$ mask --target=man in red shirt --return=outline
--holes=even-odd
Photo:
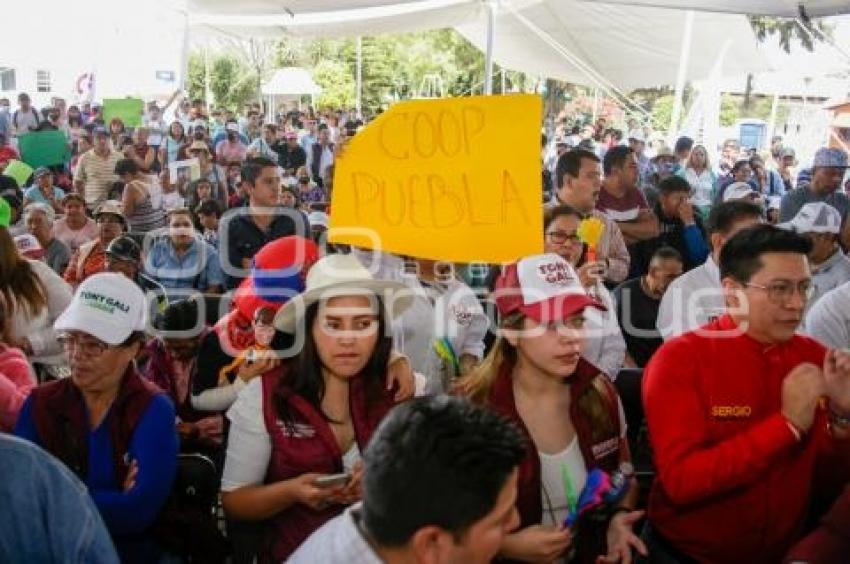
[[[670,555],[674,562],[749,563],[778,562],[802,532],[801,526],[812,499],[838,495],[839,487],[850,479],[850,353],[826,349],[815,340],[795,334],[813,285],[806,255],[811,245],[807,240],[769,225],[759,225],[739,232],[726,243],[720,253],[720,274],[726,296],[727,314],[712,323],[665,343],[648,364],[643,385],[645,409],[657,471],[649,502],[650,529],[646,539],[651,553]]]
[[[615,146],[608,150],[603,160],[604,179],[596,205],[596,209],[604,213],[611,219],[617,222],[627,245],[631,245],[640,241],[651,239],[659,235],[659,222],[649,207],[645,197],[638,187],[639,172],[637,159],[633,150],[625,146]]]

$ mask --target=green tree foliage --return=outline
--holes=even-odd
[[[256,82],[251,69],[236,57],[229,55],[210,55],[209,59],[210,73],[210,89],[215,101],[216,106],[232,109],[241,108],[244,103],[252,101],[256,95]],[[197,53],[191,55],[189,62],[188,87],[190,97],[204,99],[205,95],[205,63],[203,54]]]
[[[822,35],[830,36],[832,28],[822,20],[811,20],[807,22],[802,22],[798,19],[779,18],[763,16],[749,16],[750,23],[759,41],[763,42],[770,36],[778,36],[779,44],[785,51],[790,53],[793,44],[797,42],[808,51],[813,51],[815,43],[812,38],[817,39]]]
[[[344,62],[328,59],[320,62],[314,69],[313,76],[316,83],[322,87],[322,93],[317,100],[318,108],[349,108],[355,105],[355,81],[347,66]]]

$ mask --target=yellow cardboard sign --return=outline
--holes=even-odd
[[[508,263],[529,255],[542,253],[542,233],[540,135],[542,103],[536,95],[509,95],[401,102],[396,104],[348,142],[336,162],[331,210],[329,241],[415,257],[458,262]]]

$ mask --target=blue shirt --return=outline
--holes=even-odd
[[[44,195],[38,185],[33,185],[24,192],[24,198],[33,202],[41,203],[51,205],[51,204]],[[61,202],[65,195],[65,191],[60,188],[55,186],[53,188],[55,201]]]
[[[195,289],[203,291],[207,290],[212,286],[224,286],[224,279],[220,265],[218,254],[214,247],[196,237],[184,255],[178,256],[169,238],[165,237],[156,241],[150,250],[144,264],[144,272],[149,276],[157,281],[168,290],[173,289]]]
[[[108,564],[118,564],[119,560],[102,519],[84,486],[63,464],[31,443],[0,433],[0,505],[4,508],[0,515],[0,562],[54,562]]]
[[[138,473],[134,487],[128,491],[123,491],[123,485],[116,482],[109,426],[109,412],[99,426],[88,433],[88,467],[84,482],[108,529],[120,553],[126,554],[139,549],[139,533],[145,532],[154,522],[170,493],[177,467],[178,441],[175,424],[176,416],[172,401],[164,394],[157,394],[151,401],[138,422],[128,448],[127,456],[138,463]],[[14,432],[18,436],[40,445],[39,438],[32,416],[32,396],[23,404]]]

